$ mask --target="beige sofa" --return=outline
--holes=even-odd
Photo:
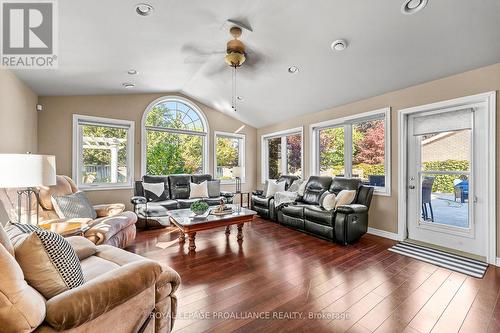
[[[174,322],[177,304],[175,293],[180,283],[180,277],[175,271],[156,262],[108,245],[96,245],[83,237],[72,237],[66,238],[75,250],[80,260],[85,280],[83,285],[61,293],[49,299],[45,299],[39,292],[25,282],[22,269],[15,259],[15,249],[0,224],[0,331],[5,333],[16,332],[121,332],[171,332]]]
[[[97,245],[104,244],[112,245],[118,247],[123,248],[130,244],[135,238],[137,217],[135,212],[125,211],[125,204],[107,204],[94,206],[98,217],[94,220],[89,219],[67,220],[64,221],[72,221],[83,222],[90,226],[89,230],[85,232],[85,237],[89,239]],[[36,207],[35,199],[30,211],[32,214],[38,210],[40,224],[49,223],[56,223],[62,221],[57,214],[54,209],[51,198],[52,195],[59,196],[69,195],[78,191],[76,185],[69,177],[58,175],[56,185],[48,187],[41,187],[39,195],[40,205]],[[17,218],[17,192],[14,190],[6,190],[0,190],[0,199],[10,219],[16,222]]]

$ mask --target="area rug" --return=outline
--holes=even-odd
[[[486,263],[476,260],[438,250],[406,242],[401,242],[388,249],[390,251],[429,263],[445,268],[471,276],[477,278],[482,278],[484,275],[488,266]]]

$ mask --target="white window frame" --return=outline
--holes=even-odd
[[[202,173],[209,173],[209,136],[210,130],[208,121],[205,115],[199,107],[191,101],[185,98],[178,96],[164,96],[154,100],[148,105],[143,114],[141,122],[141,174],[146,176],[147,166],[147,137],[146,122],[147,116],[156,104],[163,102],[180,102],[186,104],[196,112],[199,116],[204,128],[204,132],[195,132],[183,130],[169,129],[163,129],[165,132],[182,134],[195,135],[201,136],[203,139],[203,152]]]
[[[94,190],[125,189],[129,189],[133,188],[134,174],[134,150],[135,142],[134,138],[135,132],[135,121],[98,117],[89,116],[74,114],[73,117],[72,154],[72,177],[76,183],[77,187],[81,190],[89,191]],[[127,182],[123,183],[108,183],[82,184],[81,179],[81,170],[83,159],[83,149],[82,142],[83,134],[79,127],[80,123],[85,123],[85,125],[123,128],[127,129]]]
[[[301,134],[301,178],[304,178],[304,127],[296,127],[298,128],[293,128],[276,132],[265,134],[261,136],[261,183],[263,184],[269,179],[268,170],[269,163],[268,158],[268,147],[267,140],[274,138],[281,138],[281,157],[286,156],[287,149],[286,141],[286,137],[292,135],[297,134]],[[287,163],[282,163],[282,167],[281,174],[286,175],[288,171],[287,168]]]
[[[240,143],[238,151],[239,156],[238,159],[239,163],[239,167],[241,167],[242,175],[241,179],[241,183],[244,184],[246,180],[246,167],[245,163],[246,145],[246,138],[245,134],[230,133],[230,132],[215,131],[214,134],[214,178],[216,177],[217,169],[218,165],[217,164],[217,139],[220,137],[226,138],[239,139]],[[236,180],[232,179],[228,180],[229,179],[223,180],[221,178],[221,184],[235,184]]]
[[[374,187],[374,194],[384,196],[391,196],[391,123],[390,119],[391,109],[392,108],[388,107],[354,115],[330,120],[310,125],[311,149],[312,164],[311,173],[314,175],[320,175],[319,134],[320,130],[333,127],[340,127],[344,126],[344,161],[345,177],[352,177],[352,124],[364,121],[374,120],[383,117],[384,121],[385,159],[384,163],[385,169],[385,187]],[[345,158],[349,156],[351,158]]]

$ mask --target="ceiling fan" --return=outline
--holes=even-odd
[[[250,27],[234,20],[229,20],[227,21],[230,25],[229,32],[232,37],[232,39],[227,42],[225,52],[214,51],[210,52],[204,52],[195,46],[190,45],[186,45],[182,48],[185,52],[194,53],[194,55],[190,56],[185,59],[185,63],[204,63],[209,61],[215,55],[221,55],[219,64],[214,66],[207,74],[210,75],[216,75],[227,71],[228,65],[232,71],[232,97],[231,101],[233,110],[236,111],[236,71],[243,66],[248,69],[252,70],[256,68],[262,60],[264,58],[256,52],[248,48],[243,41],[240,40],[244,30],[251,32],[252,31]]]

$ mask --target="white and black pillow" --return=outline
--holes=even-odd
[[[64,196],[52,196],[52,201],[54,209],[60,218],[65,219],[77,219],[84,218],[95,219],[97,218],[97,214],[94,208],[86,196],[84,192],[79,191],[79,192]]]
[[[147,183],[143,182],[142,184],[145,198],[150,202],[154,202],[163,201],[167,200],[167,198],[165,192],[165,185],[163,182],[157,183]]]
[[[80,262],[76,253],[72,246],[59,234],[38,227],[33,225],[25,225],[16,223],[9,226],[11,232],[14,230],[20,233],[17,235],[10,233],[10,237],[14,236],[15,243],[15,253],[16,259],[23,271],[26,281],[48,299],[53,297],[62,292],[81,286],[85,282]]]

